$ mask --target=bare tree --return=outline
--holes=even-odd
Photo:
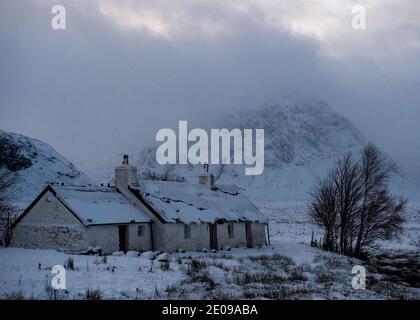
[[[12,226],[15,220],[15,211],[11,203],[9,195],[7,192],[8,190],[15,181],[15,175],[10,171],[5,168],[1,168],[0,171],[0,229],[3,238],[2,241],[7,247],[11,239],[12,233]]]
[[[353,247],[353,240],[355,232],[355,222],[359,208],[358,207],[361,197],[360,170],[360,166],[353,160],[352,156],[349,152],[343,158],[338,160],[335,167],[330,171],[329,175],[336,191],[336,209],[338,216],[340,229],[339,240],[339,251],[344,254],[352,255]]]
[[[357,227],[358,229],[355,247],[355,256],[360,257],[363,246],[370,245],[379,239],[388,239],[398,237],[402,230],[402,225],[404,221],[403,215],[406,207],[407,200],[402,198],[397,199],[391,196],[388,189],[389,179],[390,174],[393,168],[380,153],[375,146],[368,144],[362,152],[361,167],[362,197],[359,213]]]
[[[324,250],[333,251],[334,249],[335,239],[337,224],[337,196],[335,186],[329,178],[321,180],[320,178],[317,182],[318,188],[311,193],[312,199],[309,205],[309,213],[312,220],[324,229],[324,233],[323,246]]]
[[[316,190],[311,194],[312,199],[309,205],[309,214],[313,221],[324,230],[324,250],[334,250],[347,255],[361,256],[364,248],[373,244],[380,239],[389,239],[397,237],[401,234],[407,200],[401,197],[397,199],[390,194],[388,188],[390,174],[393,168],[373,145],[369,145],[364,148],[361,158],[358,162],[353,160],[350,153],[337,161],[333,169],[329,171],[326,179],[318,180]]]

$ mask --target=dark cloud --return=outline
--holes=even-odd
[[[300,8],[280,1],[249,2],[237,1],[62,1],[67,10],[67,30],[55,31],[50,27],[51,7],[56,2],[7,0],[0,3],[0,41],[1,45],[0,74],[0,128],[44,139],[72,160],[79,162],[94,162],[135,145],[142,146],[154,140],[156,129],[175,125],[179,119],[194,120],[197,124],[214,121],[223,114],[241,107],[256,106],[285,94],[325,100],[347,117],[369,138],[379,145],[411,173],[420,175],[420,138],[418,122],[420,115],[419,70],[419,37],[420,27],[414,18],[419,5],[404,1],[395,10],[395,22],[387,0],[381,7],[373,7],[367,30],[357,34],[350,27],[350,19],[336,5],[324,12],[318,7],[300,4]],[[338,21],[331,25],[323,23],[331,20],[332,8],[336,8]],[[334,2],[323,1],[326,6]]]

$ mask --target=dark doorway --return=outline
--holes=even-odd
[[[128,247],[128,226],[126,225],[120,225],[119,227],[118,225],[119,241],[119,250],[125,252],[126,254]]]
[[[246,240],[246,246],[249,248],[251,248],[253,244],[252,243],[252,233],[251,224],[250,222],[246,222],[245,226]]]
[[[214,249],[217,250],[217,224],[209,224],[210,242],[210,249]]]

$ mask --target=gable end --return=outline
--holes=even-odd
[[[19,216],[13,224],[12,229],[16,227],[16,226],[33,208],[43,197],[47,192],[50,192],[78,221],[84,226],[86,226],[85,222],[80,218],[78,214],[73,211],[67,204],[58,197],[56,192],[52,187],[51,185],[47,185],[43,190],[32,202]]]

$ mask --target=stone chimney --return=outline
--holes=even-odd
[[[201,174],[198,175],[198,183],[201,185],[206,185],[210,187],[210,189],[215,190],[215,178],[213,174],[210,174],[209,176],[208,169],[209,168],[208,164],[204,164],[203,167],[205,168],[205,172]]]
[[[128,186],[134,187],[138,187],[138,177],[137,168],[134,166],[130,166],[129,163],[129,159],[128,155],[124,155],[122,165],[115,168],[115,183],[118,188],[122,191],[128,190]]]
[[[209,183],[209,177],[208,170],[209,166],[206,162],[204,165],[203,163],[203,167],[205,171],[206,172],[202,172],[204,173],[198,175],[198,183],[202,185],[208,185]]]
[[[201,185],[209,185],[209,175],[207,173],[203,173],[203,174],[198,175],[198,183]]]

